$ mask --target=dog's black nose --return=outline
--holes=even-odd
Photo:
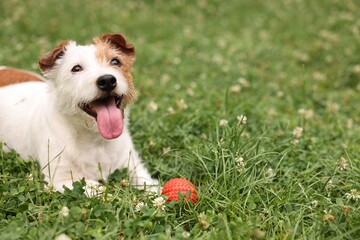
[[[117,81],[115,77],[113,75],[107,74],[106,75],[100,76],[97,80],[96,85],[97,83],[98,88],[104,91],[109,92],[113,90],[116,86],[117,85]]]

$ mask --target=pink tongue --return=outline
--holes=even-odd
[[[107,139],[113,139],[118,137],[122,134],[123,128],[123,119],[121,110],[120,110],[116,107],[115,98],[112,97],[108,99],[109,100],[94,103],[94,108],[97,114],[97,118],[96,119],[98,128],[102,136]]]

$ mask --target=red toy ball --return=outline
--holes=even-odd
[[[181,192],[184,194],[186,201],[187,201],[191,200],[194,204],[198,201],[197,194],[197,190],[193,183],[185,179],[181,178],[174,178],[165,183],[161,194],[164,195],[168,197],[168,201],[178,201],[179,199],[178,193]],[[190,191],[190,196],[188,195],[188,191]]]

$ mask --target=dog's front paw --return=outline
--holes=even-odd
[[[61,192],[59,193],[64,193],[65,189],[67,188],[71,190],[72,188],[73,190],[73,182],[72,180],[69,180],[65,181],[57,181],[52,184],[48,184],[54,187],[56,191]]]
[[[93,180],[85,180],[85,184],[87,184],[83,187],[85,195],[88,197],[95,197],[102,196],[105,190],[105,187],[97,181]],[[55,184],[51,185],[55,190],[61,193],[64,193],[65,188],[67,188],[71,190],[73,189],[73,181],[71,180],[67,180],[69,181],[64,181],[58,182]]]

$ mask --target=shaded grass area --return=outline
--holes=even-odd
[[[308,1],[294,0],[265,2],[261,1],[162,1],[126,1],[119,3],[112,1],[72,1],[60,3],[51,1],[4,1],[0,3],[0,64],[14,66],[37,71],[37,57],[51,49],[62,40],[71,39],[84,43],[93,37],[108,32],[123,32],[136,47],[135,85],[141,95],[132,108],[131,128],[136,146],[155,177],[162,181],[181,176],[190,179],[199,189],[199,201],[195,206],[185,203],[167,203],[164,212],[152,205],[156,197],[121,185],[120,181],[127,178],[127,171],[117,171],[106,184],[105,196],[99,198],[85,198],[80,183],[76,183],[74,191],[68,191],[63,195],[47,191],[36,163],[23,161],[13,152],[0,154],[1,178],[0,219],[1,239],[51,239],[63,233],[72,238],[121,239],[183,239],[355,239],[360,235],[359,202],[360,194],[359,133],[360,25],[358,14],[360,7],[356,1]],[[68,216],[64,216],[64,206],[70,210]],[[145,207],[137,209],[139,202],[145,203]]]

